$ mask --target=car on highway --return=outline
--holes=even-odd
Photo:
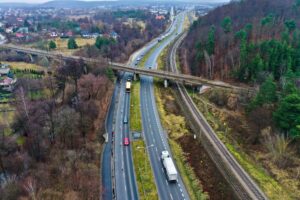
[[[125,137],[127,138],[124,138],[123,142],[124,146],[129,146],[130,143],[129,138]]]
[[[126,124],[128,123],[128,119],[126,115],[123,120],[123,123]]]

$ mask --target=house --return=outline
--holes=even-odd
[[[13,27],[9,27],[5,29],[5,32],[8,33],[13,33]]]
[[[51,32],[50,35],[50,37],[54,38],[59,36],[58,35],[56,32]]]
[[[0,88],[3,90],[11,92],[14,88],[15,84],[17,81],[17,79],[13,77],[15,76],[10,72],[10,70],[9,66],[5,64],[1,64],[0,69]]]
[[[72,31],[69,31],[65,34],[69,37],[73,37],[73,35],[74,35]]]
[[[165,18],[165,16],[161,15],[157,15],[156,18],[156,20],[164,20]]]
[[[97,33],[93,33],[91,34],[92,38],[102,37],[104,35]]]
[[[110,37],[116,40],[119,36],[116,32],[113,31],[110,33]]]
[[[19,17],[15,19],[19,22],[23,22],[23,19]]]
[[[29,33],[29,31],[28,27],[20,27],[17,31],[17,33],[24,33],[22,34],[26,33],[25,34]]]
[[[92,34],[91,34],[87,31],[81,31],[81,36],[84,38],[92,38]]]
[[[60,35],[60,39],[61,37],[62,39],[65,38],[69,38],[69,36],[65,33],[61,33]]]
[[[8,65],[5,64],[1,64],[0,73],[0,77],[5,76],[7,76],[10,72],[10,67],[9,69]]]
[[[25,34],[21,33],[16,33],[16,35],[15,35],[18,39],[22,39],[25,38]]]

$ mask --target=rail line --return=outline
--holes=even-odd
[[[209,154],[221,172],[225,177],[232,187],[236,194],[240,199],[251,199],[266,200],[267,198],[257,185],[243,168],[239,164],[236,160],[221,141],[208,123],[205,118],[198,109],[182,84],[176,83],[179,93],[181,97],[194,119],[197,123],[200,128],[202,136],[206,138],[208,145],[204,146],[211,148],[207,152],[211,151]],[[186,37],[187,33],[184,33],[178,37],[180,38],[173,44],[169,53],[169,69],[178,74],[178,71],[176,65],[176,51],[185,37]],[[226,169],[223,169],[225,165]]]

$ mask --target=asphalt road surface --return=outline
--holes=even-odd
[[[171,200],[176,199],[180,200],[189,199],[189,197],[182,180],[179,174],[178,178],[177,183],[169,183],[165,174],[160,158],[161,153],[163,150],[167,150],[171,153],[168,143],[166,134],[162,127],[158,113],[155,101],[153,85],[153,77],[143,76],[141,78],[141,91],[140,95],[141,101],[141,107],[143,127],[143,131],[147,146],[149,146],[147,150],[150,157],[151,165],[155,176],[155,180],[158,191],[159,198],[163,200]],[[183,30],[183,26],[185,13],[180,13],[175,19],[175,21],[168,34],[171,37],[166,37],[167,39],[163,40],[159,46],[154,50],[147,60],[145,66],[148,68],[156,68],[156,62],[159,55],[165,47],[169,44],[176,38],[177,34],[180,34]]]

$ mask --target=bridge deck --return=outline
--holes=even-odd
[[[214,81],[195,76],[183,74],[179,74],[172,72],[165,71],[153,69],[138,68],[134,68],[121,63],[109,62],[111,68],[115,70],[131,72],[136,74],[156,77],[174,81],[179,82],[186,84],[201,85],[209,85],[209,86],[225,88],[237,91],[242,91],[250,93],[256,92],[255,88],[247,87],[249,88],[235,86],[224,82],[218,81]],[[52,52],[23,47],[9,44],[0,45],[0,49],[6,49],[13,50],[19,52],[24,53],[41,56],[45,56],[50,58],[61,59],[68,59],[77,60],[81,59],[86,62],[91,63],[100,63],[100,61],[96,59],[69,55],[67,55],[57,52]]]

